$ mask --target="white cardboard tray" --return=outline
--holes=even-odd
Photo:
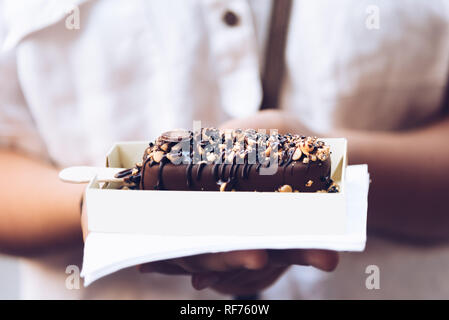
[[[251,249],[275,249],[310,248],[340,251],[364,251],[366,238],[367,200],[369,184],[368,169],[366,165],[346,166],[346,139],[323,139],[331,145],[333,170],[332,176],[341,186],[341,192],[336,194],[306,193],[210,192],[180,191],[156,191],[116,190],[114,184],[102,186],[93,179],[86,190],[86,200],[89,232],[85,244],[82,274],[86,286],[97,279],[124,268],[144,263],[204,253]],[[107,156],[106,165],[112,167],[131,167],[139,160],[147,142],[130,142],[115,144]],[[230,210],[228,203],[243,202],[239,210]],[[279,206],[269,206],[273,202],[282,203],[281,210]],[[209,206],[214,206],[212,210],[207,210]],[[149,206],[149,202],[158,204]],[[185,210],[178,210],[180,206]]]
[[[204,253],[221,252],[236,250],[255,249],[325,249],[339,251],[363,251],[366,243],[367,201],[369,177],[366,165],[348,166],[346,175],[347,181],[347,208],[346,233],[339,235],[304,235],[282,236],[158,236],[142,234],[110,233],[90,232],[85,243],[83,265],[81,276],[84,276],[84,285],[86,286],[100,278],[124,268],[150,262]]]
[[[114,184],[101,187],[95,179],[88,186],[85,196],[88,216],[88,228],[90,232],[143,234],[165,236],[277,236],[345,234],[346,230],[346,190],[344,177],[346,166],[346,139],[321,139],[331,146],[332,177],[340,186],[340,193],[290,193],[268,192],[228,192],[133,190],[118,190]],[[106,166],[130,168],[141,159],[141,155],[147,144],[146,142],[116,143],[107,156]]]

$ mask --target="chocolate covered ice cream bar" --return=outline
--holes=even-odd
[[[261,133],[251,129],[243,130],[220,130],[213,128],[204,128],[195,132],[183,130],[175,130],[163,134],[146,148],[141,162],[133,168],[122,171],[115,177],[124,178],[125,184],[124,188],[147,190],[246,191],[313,192],[338,192],[338,187],[330,178],[331,168],[330,147],[315,137],[288,134],[284,135]]]

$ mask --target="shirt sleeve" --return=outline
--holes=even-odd
[[[32,115],[28,107],[21,89],[17,72],[17,68],[15,50],[11,50],[5,51],[0,49],[0,144],[0,148],[6,148],[18,150],[35,156],[47,158],[46,148],[33,120]],[[3,41],[6,38],[7,30],[0,14],[0,48],[2,48]],[[0,0],[0,9],[2,4]]]

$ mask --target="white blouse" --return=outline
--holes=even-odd
[[[166,0],[162,1],[132,0],[127,1],[109,0],[0,0],[0,146],[11,146],[39,155],[60,166],[83,164],[103,164],[105,152],[117,140],[151,140],[163,131],[178,127],[191,128],[193,120],[201,120],[204,125],[217,125],[230,118],[248,116],[257,112],[262,96],[260,75],[271,7],[271,0]],[[294,0],[286,54],[287,67],[280,105],[318,133],[341,127],[365,130],[398,130],[422,124],[441,111],[441,103],[449,67],[449,2],[442,0],[425,1],[353,0]],[[154,297],[158,288],[137,286],[140,276],[133,276],[134,281],[126,281],[131,297]],[[92,293],[95,287],[68,293],[61,282],[54,282],[69,297],[102,297]],[[59,291],[31,290],[36,280],[24,280],[29,297],[52,295]],[[233,26],[226,24],[222,15],[231,10],[237,17],[237,24]],[[55,264],[34,262],[56,277]],[[189,286],[187,281],[169,278],[181,286]],[[288,292],[298,297],[299,284]],[[65,278],[64,268],[56,275],[61,279]],[[177,289],[166,296],[176,297]],[[79,27],[75,17],[79,11]],[[185,287],[183,292],[192,293]]]

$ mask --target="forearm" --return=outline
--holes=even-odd
[[[11,151],[0,149],[0,168],[1,172],[0,187],[0,251],[12,254],[32,254],[58,248],[71,244],[81,243],[80,212],[80,201],[84,186],[65,184],[59,181],[57,169],[46,164]]]
[[[449,119],[440,122],[421,129],[397,133],[389,132],[382,133],[345,130],[334,133],[348,138],[349,162],[353,164],[362,163],[368,163],[370,173],[372,181],[369,194],[369,207],[368,226],[370,231],[378,231],[401,237],[408,237],[412,239],[432,241],[449,239],[449,211],[447,201],[449,193],[449,149],[447,140],[449,136]]]

